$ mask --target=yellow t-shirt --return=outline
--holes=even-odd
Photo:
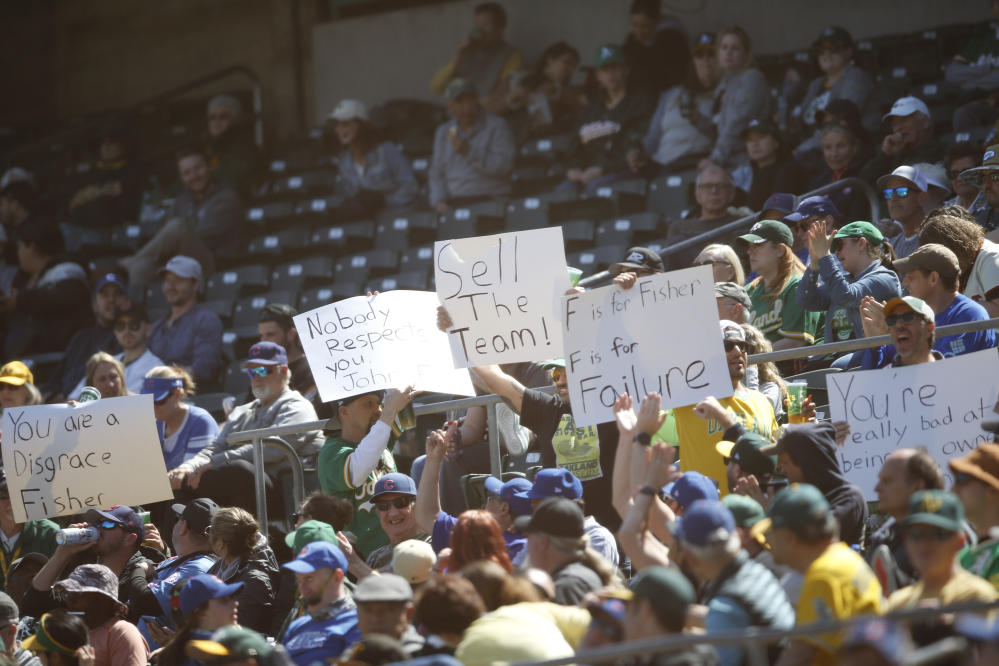
[[[717,481],[722,495],[728,494],[726,468],[721,455],[716,451],[715,446],[725,430],[717,420],[705,420],[694,414],[692,405],[673,409],[680,446],[680,463],[683,471],[694,470]],[[731,397],[722,399],[718,402],[740,420],[746,431],[754,432],[771,440],[775,438],[778,428],[772,405],[761,392],[742,387]]]
[[[591,617],[589,611],[578,607],[562,606],[547,602],[524,602],[502,607],[479,618],[468,627],[455,653],[455,657],[466,666],[488,666],[498,663],[512,663],[538,661],[572,656],[588,627]]]
[[[815,622],[842,619],[868,614],[880,614],[882,610],[882,589],[874,573],[859,554],[840,541],[828,547],[824,553],[812,563],[806,572],[796,611],[796,624],[803,625]],[[845,636],[840,632],[810,636],[806,639],[817,648],[814,664],[834,664],[834,655]]]
[[[903,609],[915,608],[920,601],[928,599],[938,599],[943,606],[962,602],[991,602],[997,598],[996,590],[989,582],[963,569],[959,568],[942,588],[926,588],[921,581],[898,590],[891,595],[886,603],[885,612],[892,612]]]

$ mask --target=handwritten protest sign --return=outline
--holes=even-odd
[[[704,266],[640,278],[632,288],[627,290],[611,286],[563,298],[562,321],[568,382],[574,420],[581,427],[614,420],[613,403],[619,395],[626,392],[637,399],[652,391],[662,395],[664,408],[694,404],[710,394],[718,398],[731,396],[733,391],[718,320],[711,267]]]
[[[437,296],[432,292],[397,290],[370,297],[358,296],[332,303],[293,317],[321,399],[326,402],[366,392],[413,385],[416,389],[471,396],[474,392],[467,370],[454,370],[446,334],[436,328]]]
[[[173,498],[155,424],[152,396],[148,394],[98,400],[73,407],[64,404],[5,409],[1,423],[3,460],[15,519],[20,522],[46,517],[77,514],[93,508],[106,508],[115,504],[136,505]]]
[[[526,231],[438,242],[435,246],[435,273],[438,296],[454,323],[448,332],[455,367],[468,367],[496,363],[542,361],[561,355],[562,338],[557,315],[560,298],[570,287],[561,226]]]
[[[992,349],[918,365],[828,374],[827,380],[831,420],[849,422],[850,432],[839,454],[841,467],[849,480],[859,486],[870,501],[876,499],[875,487],[878,473],[886,456],[897,449],[924,446],[944,471],[948,472],[947,460],[963,456],[990,438],[981,428],[981,420],[996,417],[992,410],[999,394],[999,354]]]

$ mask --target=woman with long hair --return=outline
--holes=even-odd
[[[489,513],[483,510],[470,510],[464,512],[459,516],[451,534],[450,543],[451,552],[447,566],[449,571],[459,571],[470,563],[482,560],[492,561],[498,564],[507,572],[512,572],[513,567],[507,552],[502,532],[495,518]]]
[[[785,223],[775,220],[763,220],[755,224],[750,232],[738,238],[747,243],[750,268],[759,274],[746,288],[752,304],[751,323],[761,330],[776,350],[813,345],[820,316],[799,306],[796,296],[796,290],[805,267],[792,250],[794,239],[793,233]]]
[[[776,418],[780,421],[785,412],[784,401],[787,396],[786,385],[776,364],[772,362],[762,362],[749,367],[756,372],[750,373],[747,369],[746,384],[748,388],[756,389],[765,395],[773,407]],[[747,351],[749,355],[769,353],[773,350],[773,346],[760,330],[751,324],[741,323],[740,325],[745,334],[747,345]]]
[[[238,602],[235,595],[243,589],[244,583],[226,584],[215,576],[206,573],[197,575],[180,582],[171,592],[171,604],[177,597],[178,605],[174,613],[178,629],[160,651],[154,655],[151,661],[162,666],[194,666],[195,662],[186,657],[184,650],[188,640],[209,640],[213,632],[222,627],[238,624]]]
[[[746,278],[744,269],[740,258],[731,246],[724,244],[710,244],[700,251],[693,263],[694,266],[711,265],[715,282],[732,282],[739,285],[744,285]]]
[[[84,621],[61,608],[43,615],[35,626],[34,634],[21,642],[20,648],[34,653],[43,666],[79,666],[80,662],[90,663],[93,659],[93,649],[89,644],[89,631]]]
[[[208,411],[198,406],[189,404],[188,399],[195,393],[196,385],[189,372],[178,366],[156,366],[147,373],[143,383],[142,393],[153,395],[155,417],[167,471],[171,471],[195,456],[206,446],[214,441],[218,435],[219,429],[215,420]],[[179,489],[179,484],[175,484],[175,489]]]
[[[102,351],[94,354],[88,359],[85,368],[85,384],[95,388],[100,392],[102,398],[121,397],[129,394],[125,378],[125,370],[123,364],[108,353]]]

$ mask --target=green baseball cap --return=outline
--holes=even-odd
[[[226,626],[218,630],[212,635],[210,640],[192,640],[188,642],[186,649],[188,656],[200,661],[212,663],[242,660],[252,658],[266,658],[272,653],[274,649],[263,636],[252,630],[238,626]]]
[[[625,57],[622,49],[619,45],[613,44],[605,44],[598,47],[596,58],[596,67],[598,68],[610,65],[625,64]]]
[[[772,528],[788,528],[795,529],[806,525],[820,523],[825,521],[831,510],[830,506],[824,495],[814,485],[797,483],[789,486],[778,493],[772,502],[766,518],[757,522],[753,527],[753,534],[761,534]]]
[[[339,542],[333,527],[327,523],[316,520],[310,520],[303,523],[295,530],[287,534],[285,538],[285,543],[291,548],[294,555],[296,556],[304,546],[310,543],[318,541],[324,541],[339,546]]]
[[[540,364],[543,368],[548,369],[556,367],[566,368],[565,360],[562,358],[554,358],[543,362]]]
[[[686,616],[689,606],[695,602],[696,596],[693,586],[677,567],[652,566],[644,569],[631,580],[630,589],[632,598],[642,598],[647,600],[657,613],[675,620],[681,624]]]
[[[770,241],[792,247],[794,242],[794,237],[792,232],[788,225],[779,220],[762,220],[755,223],[751,228],[749,233],[739,236],[739,239],[751,244],[757,244]]]
[[[722,498],[722,504],[728,508],[733,515],[736,525],[741,528],[750,528],[766,517],[763,507],[755,500],[744,495],[732,493]]]
[[[935,314],[930,306],[923,300],[913,296],[903,296],[905,297],[891,299],[884,305],[884,315],[889,316],[895,312],[895,310],[901,306],[906,306],[925,320],[930,323],[935,323]]]
[[[917,524],[931,525],[953,532],[959,532],[963,531],[964,511],[963,506],[955,494],[941,490],[924,490],[914,493],[909,499],[909,515],[902,521],[902,525],[906,527]]]
[[[734,442],[723,440],[718,442],[715,447],[717,452],[724,458],[728,458],[739,464],[743,471],[758,477],[773,474],[776,469],[777,462],[776,455],[768,455],[768,451],[773,448],[773,442],[757,433],[747,431]]]
[[[884,237],[880,230],[870,222],[864,221],[856,221],[845,225],[838,230],[834,236],[834,245],[836,239],[851,238],[866,238],[870,244],[880,245],[884,241]]]

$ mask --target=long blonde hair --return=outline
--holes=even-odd
[[[98,368],[102,363],[106,363],[112,366],[119,376],[121,385],[122,395],[130,395],[125,378],[125,370],[124,365],[110,354],[106,352],[100,351],[92,355],[88,360],[85,367],[86,384],[92,386],[94,381],[94,376]]]
[[[734,275],[731,281],[739,285],[744,285],[746,278],[744,269],[741,260],[738,255],[732,247],[726,244],[717,244],[710,244],[702,249],[699,255],[708,252],[716,252],[729,264],[733,271]]]
[[[783,249],[783,253],[779,261],[776,284],[773,289],[765,293],[764,298],[772,305],[780,295],[793,277],[804,275],[805,266],[802,262],[787,245],[773,241],[766,241],[777,245]],[[757,276],[749,286],[753,288],[765,286],[762,276]]]

